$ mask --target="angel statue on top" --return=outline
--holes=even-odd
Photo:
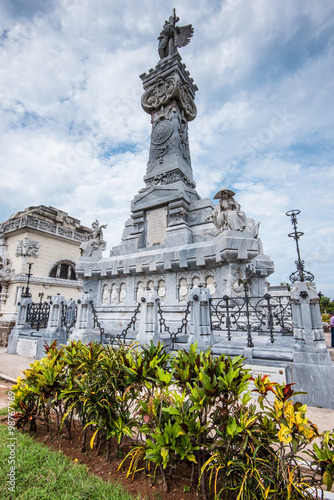
[[[186,46],[189,42],[194,32],[194,30],[191,24],[181,27],[176,26],[176,24],[179,20],[179,17],[176,16],[175,9],[173,9],[173,15],[169,17],[169,21],[165,21],[163,28],[158,38],[159,42],[158,50],[160,58],[161,59],[171,56],[178,52],[176,48]]]

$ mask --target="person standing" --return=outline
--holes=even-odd
[[[331,347],[334,348],[334,317],[333,313],[330,313],[330,318],[329,322],[331,330]]]

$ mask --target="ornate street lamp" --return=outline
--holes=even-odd
[[[311,272],[305,271],[304,262],[301,258],[300,253],[299,244],[298,242],[300,238],[304,233],[297,231],[297,216],[300,212],[300,210],[291,210],[285,213],[291,218],[291,223],[294,229],[294,231],[287,236],[294,238],[296,242],[297,255],[297,259],[295,262],[297,270],[290,275],[289,278],[292,283],[298,281],[302,282],[307,281],[311,282],[314,280],[314,276]]]

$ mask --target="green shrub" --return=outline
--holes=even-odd
[[[199,352],[196,344],[171,356],[162,344],[141,347],[121,344],[117,347],[72,342],[60,350],[52,343],[46,357],[32,364],[24,380],[20,379],[14,387],[17,424],[22,427],[28,423],[36,430],[39,419],[45,420],[51,427],[50,411],[55,409],[57,417],[57,431],[65,424],[69,439],[74,416],[82,425],[82,449],[85,450],[87,427],[94,429],[90,445],[107,451],[106,460],[112,459],[111,439],[116,437],[116,454],[125,435],[134,439],[134,446],[122,462],[120,469],[127,466],[127,477],[143,470],[154,476],[159,471],[167,492],[169,479],[181,462],[190,465],[192,484],[198,484],[203,498],[249,499],[253,498],[284,499],[304,499],[309,495],[308,488],[323,484],[330,488],[334,480],[334,432],[322,433],[320,446],[314,445],[311,457],[315,472],[306,475],[302,468],[304,464],[301,454],[318,435],[317,427],[306,418],[306,406],[292,401],[298,393],[293,392],[292,384],[282,385],[270,381],[267,376],[254,380],[259,407],[255,405],[248,390],[250,372],[243,365],[244,358],[225,356],[213,357],[210,352]],[[267,396],[272,393],[273,401]],[[315,473],[320,471],[321,479]]]

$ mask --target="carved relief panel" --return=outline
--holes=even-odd
[[[118,302],[118,289],[116,283],[113,283],[111,287],[111,295],[110,300],[111,298],[111,303],[114,304]]]
[[[187,300],[188,296],[188,283],[186,278],[185,277],[181,277],[178,284],[178,297],[180,302],[183,302]]]
[[[119,301],[120,303],[124,303],[127,294],[126,283],[123,282],[120,287]]]
[[[103,287],[102,294],[102,304],[104,304],[105,305],[110,303],[110,294],[109,287],[106,283]]]
[[[166,295],[166,288],[165,281],[163,280],[159,280],[158,285],[158,296],[162,302],[163,300],[164,302]]]
[[[16,253],[15,255],[18,257],[21,256],[26,256],[33,257],[37,258],[39,254],[40,244],[40,242],[33,240],[29,238],[25,237],[23,240],[19,240],[17,244]]]

